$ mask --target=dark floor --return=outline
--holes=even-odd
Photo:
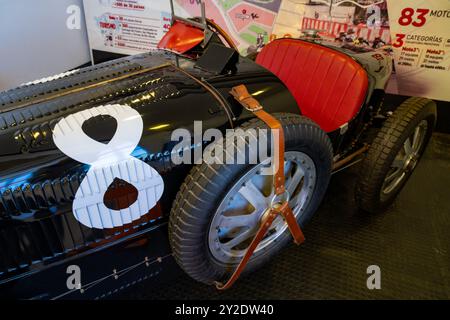
[[[335,175],[323,204],[305,231],[307,241],[300,247],[291,245],[282,251],[276,258],[260,270],[237,282],[235,286],[226,292],[220,292],[210,287],[198,283],[183,274],[165,285],[153,286],[146,282],[117,298],[132,299],[450,299],[450,135],[435,134],[420,164],[392,208],[383,214],[370,215],[357,211],[353,202],[353,190],[356,168]],[[366,268],[374,264],[381,267],[381,290],[368,290],[366,286],[367,275]]]

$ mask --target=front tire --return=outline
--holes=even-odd
[[[428,144],[435,126],[437,116],[436,105],[432,100],[412,97],[402,103],[386,121],[373,142],[360,168],[360,174],[356,188],[355,196],[357,205],[363,210],[371,213],[375,213],[386,209],[395,199],[404,186],[416,167]]]
[[[261,176],[261,168],[270,165],[270,158],[261,160],[256,164],[216,164],[203,163],[194,167],[186,179],[177,195],[170,215],[169,230],[169,238],[175,260],[188,275],[197,280],[206,284],[212,284],[230,274],[236,267],[251,241],[270,198],[273,194],[271,183],[272,176]],[[287,114],[276,115],[283,127],[285,138],[286,188],[292,192],[290,203],[300,225],[303,226],[316,210],[320,203],[328,186],[332,160],[332,148],[328,136],[315,124],[305,117]],[[262,265],[281,249],[290,239],[290,234],[283,220],[279,217],[275,220],[272,228],[257,248],[246,268],[246,272]],[[260,119],[253,119],[241,126],[242,130],[268,128]],[[248,144],[243,145],[233,143],[235,154],[250,154]]]

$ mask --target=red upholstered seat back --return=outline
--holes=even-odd
[[[362,66],[345,54],[317,44],[294,39],[280,39],[272,42],[265,46],[257,57],[256,62],[265,67],[279,77],[288,88],[296,100],[302,114],[310,118],[320,125],[322,129],[328,132],[334,131],[355,117],[364,102],[368,86],[368,77]]]

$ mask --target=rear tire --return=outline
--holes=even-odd
[[[360,168],[360,174],[356,188],[355,196],[357,205],[365,211],[375,213],[383,210],[391,205],[410,177],[425,150],[434,129],[437,116],[436,105],[432,100],[412,97],[402,103],[386,121],[374,140]]]
[[[241,230],[233,229],[231,219],[236,217],[248,219],[252,213],[260,212],[256,201],[244,202],[257,186],[258,199],[271,196],[270,183],[268,191],[264,189],[264,182],[259,185],[259,181],[271,181],[271,176],[257,176],[260,167],[268,158],[255,165],[245,164],[212,164],[203,163],[194,167],[186,179],[177,195],[171,211],[169,225],[169,238],[175,259],[182,269],[195,280],[208,284],[221,280],[235,269],[245,248],[247,239],[235,247],[231,247],[229,253],[225,249],[228,242],[222,247],[222,241],[228,241],[226,238],[239,237]],[[275,115],[282,124],[285,136],[285,160],[289,156],[300,163],[306,163],[305,168],[314,168],[315,176],[308,183],[309,171],[302,171],[302,178],[294,179],[296,171],[287,177],[286,186],[289,182],[301,180],[293,193],[300,199],[305,199],[300,197],[301,190],[309,189],[310,195],[295,215],[301,226],[312,216],[321,202],[329,183],[332,159],[332,148],[328,136],[312,121],[302,116],[286,114]],[[287,225],[281,220],[272,241],[268,234],[265,247],[258,247],[245,270],[247,272],[262,265],[291,240],[290,232],[282,227]],[[241,126],[243,130],[268,128],[260,119],[253,119]],[[232,146],[236,153],[248,155],[249,149],[247,143],[244,148],[235,142]],[[254,224],[240,221],[242,228],[254,229],[260,220],[259,215],[255,215]],[[247,195],[241,199],[242,188],[250,188]],[[232,212],[230,216],[226,215],[230,207]],[[219,221],[227,221],[225,226]],[[260,202],[262,208],[266,202]]]

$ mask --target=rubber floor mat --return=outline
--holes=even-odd
[[[114,298],[129,299],[450,299],[450,135],[435,134],[420,164],[392,207],[382,214],[372,215],[358,211],[355,206],[353,196],[357,166],[333,176],[327,195],[319,210],[305,230],[306,242],[301,246],[289,245],[275,258],[261,269],[240,280],[228,291],[223,292],[196,282],[183,274],[162,285],[154,286],[150,283],[143,283]],[[369,290],[366,284],[368,276],[367,269],[372,264],[381,268],[381,290]]]

